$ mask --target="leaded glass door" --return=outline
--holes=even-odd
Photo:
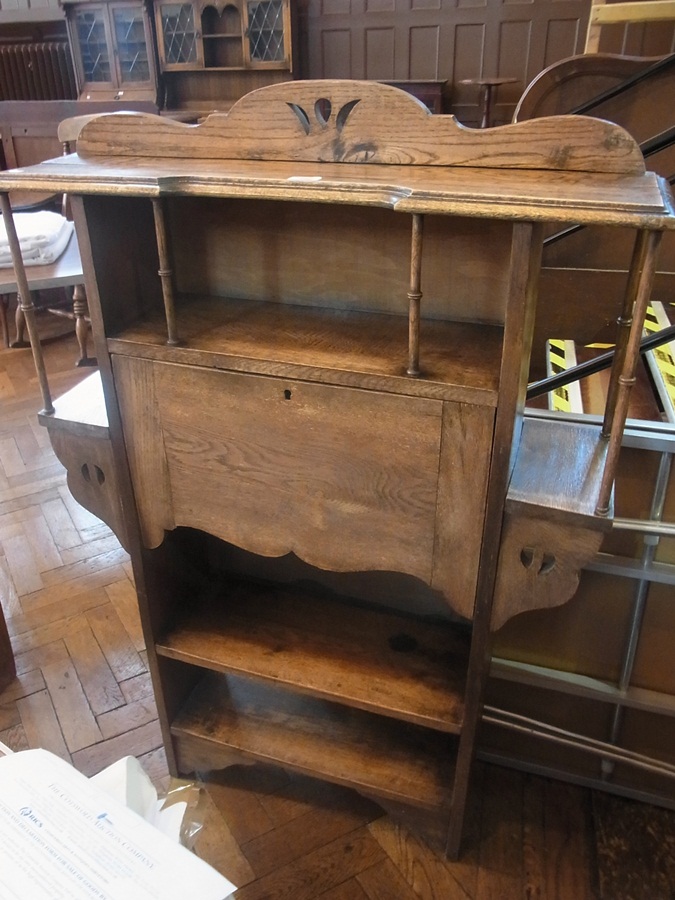
[[[113,87],[115,82],[112,60],[111,43],[109,37],[105,9],[101,6],[85,6],[76,9],[74,19],[77,47],[79,51],[80,75],[85,84],[103,85]]]
[[[158,5],[158,25],[160,50],[163,66],[166,70],[185,68],[193,68],[203,65],[203,53],[200,33],[197,26],[197,21],[193,4],[189,3],[162,3]]]
[[[80,99],[107,99],[156,100],[156,82],[153,39],[147,9],[142,0],[118,0],[114,2],[65,4],[69,30],[78,72]]]
[[[282,0],[246,0],[246,30],[248,63],[253,67],[269,67],[276,68],[288,65],[289,59],[286,36],[288,34],[289,22],[288,5]]]
[[[148,35],[146,29],[146,20],[141,7],[136,4],[124,4],[111,7],[113,31],[117,56],[117,69],[120,85],[138,84],[150,82],[153,78],[150,60]]]

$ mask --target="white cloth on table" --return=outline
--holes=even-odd
[[[66,249],[74,228],[73,223],[58,213],[47,211],[35,211],[37,212],[16,213],[13,217],[25,266],[50,264],[56,261]],[[12,260],[4,221],[0,218],[0,268],[12,267]]]

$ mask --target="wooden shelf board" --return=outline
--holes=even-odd
[[[222,672],[250,676],[321,698],[452,733],[460,732],[464,713],[463,699],[469,647],[468,635],[450,625],[426,622],[407,616],[368,609],[286,588],[239,583],[218,593],[201,609],[192,609],[182,622],[156,645],[157,652],[163,656]]]
[[[229,764],[231,752],[352,787],[365,793],[432,809],[447,808],[452,788],[456,738],[324,701],[260,685],[230,676],[209,674],[199,683],[171,726],[181,770],[185,772],[202,768],[205,762],[212,768]]]
[[[108,420],[99,370],[95,371],[81,382],[53,401],[54,413],[50,415],[42,412],[37,415],[40,423],[50,429],[65,430],[78,435],[87,436],[109,440]]]
[[[25,190],[147,197],[175,194],[348,204],[354,206],[377,206],[407,213],[456,215],[509,220],[522,219],[563,224],[613,224],[631,227],[674,228],[666,185],[653,172],[632,176],[573,172],[493,169],[473,168],[468,166],[382,165],[355,163],[193,158],[178,159],[99,156],[84,158],[73,154],[10,173],[0,173],[0,190]],[[171,131],[179,124],[160,119]]]
[[[524,422],[515,468],[512,475],[507,497],[508,511],[542,515],[572,524],[596,525],[601,531],[610,527],[610,517],[597,517],[595,511],[609,442],[601,437],[600,428],[595,425],[557,421],[527,417]]]
[[[406,316],[343,311],[277,303],[216,298],[181,298],[177,305],[178,333],[182,346],[166,346],[166,325],[162,314],[139,321],[107,341],[110,353],[261,374],[299,378],[418,396],[496,406],[503,331],[499,326],[425,320],[421,325],[420,378],[406,376],[408,325]]]

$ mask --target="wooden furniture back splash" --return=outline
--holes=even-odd
[[[285,83],[257,91],[196,127],[146,115],[101,115],[83,126],[75,155],[2,175],[0,189],[69,191],[82,254],[100,374],[84,387],[100,416],[81,418],[72,397],[52,401],[37,341],[35,351],[45,405],[42,415],[76,498],[111,524],[131,554],[168,757],[175,774],[229,765],[238,758],[269,762],[352,786],[369,795],[428,808],[447,818],[449,855],[457,855],[492,631],[518,612],[562,603],[575,592],[579,568],[594,554],[611,520],[612,483],[660,234],[675,225],[668,188],[644,164],[635,142],[616,125],[588,118],[558,117],[475,132],[450,117],[432,115],[413,97],[384,84],[339,81]],[[619,346],[603,428],[522,415],[545,222],[631,228],[637,237],[625,295],[616,298]]]

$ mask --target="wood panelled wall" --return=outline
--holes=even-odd
[[[65,21],[65,14],[58,0],[0,0],[0,25],[6,25],[14,23],[38,23],[54,21]]]
[[[301,78],[362,78],[378,80],[447,80],[445,111],[454,113],[465,125],[478,123],[478,87],[461,84],[464,79],[495,76],[515,78],[517,82],[499,87],[495,112],[495,123],[510,121],[517,100],[534,77],[554,62],[583,51],[591,0],[411,0],[299,0]],[[672,52],[673,28],[669,24],[653,23],[649,25],[613,26],[601,50],[634,55],[657,56]]]
[[[295,0],[296,20],[299,27],[299,76],[303,78],[361,78],[377,80],[446,80],[444,112],[452,112],[465,124],[478,124],[478,87],[460,83],[466,79],[501,76],[517,80],[499,88],[496,97],[495,124],[510,121],[515,105],[527,85],[545,68],[561,59],[583,51],[591,0]],[[63,10],[57,0],[0,0],[0,43],[18,39],[53,40],[55,27],[65,37]],[[657,23],[609,26],[603,29],[600,51],[639,56],[661,56],[675,51],[675,28],[668,23]]]
[[[517,100],[527,84],[550,63],[583,50],[590,0],[391,0],[305,0],[300,14],[303,38],[301,49],[304,60],[303,78],[361,78],[385,80],[447,80],[446,110],[453,112],[466,124],[477,120],[478,87],[459,84],[465,78],[503,76],[518,79],[515,83],[500,87],[497,97],[496,121],[509,121]]]

